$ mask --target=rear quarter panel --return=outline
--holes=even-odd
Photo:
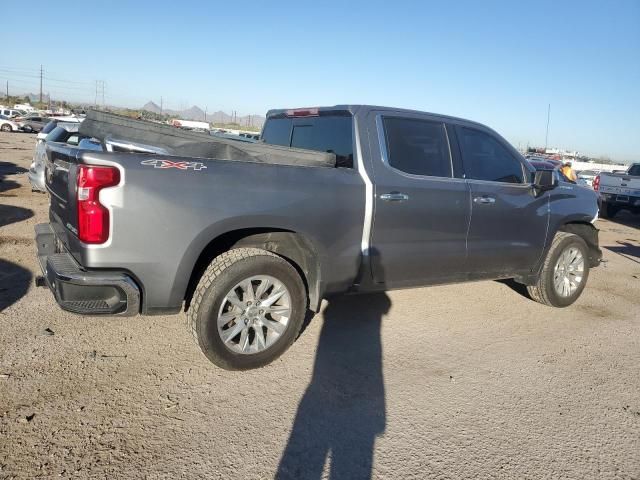
[[[116,154],[84,152],[81,159],[91,163],[114,162],[124,169],[123,181],[117,192],[101,191],[101,202],[109,204],[112,212],[112,234],[107,246],[86,246],[73,239],[69,248],[83,266],[94,268],[129,270],[142,284],[145,308],[174,308],[180,306],[194,265],[201,252],[215,238],[230,231],[247,228],[275,228],[294,231],[305,236],[312,244],[318,255],[323,280],[328,290],[346,288],[357,274],[360,262],[360,243],[364,213],[364,185],[356,170],[329,168],[303,167],[137,154]],[[140,163],[152,159],[189,162],[200,161],[206,168],[201,169],[158,168]]]

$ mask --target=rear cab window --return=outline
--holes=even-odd
[[[336,167],[353,168],[353,119],[350,113],[345,111],[319,111],[317,115],[290,117],[286,113],[271,115],[266,122],[262,134],[262,141],[267,144],[285,146],[336,154]]]
[[[382,117],[384,128],[384,133],[389,166],[408,174],[423,176],[451,178],[453,174],[451,157],[444,124],[439,122],[410,118],[390,117]]]
[[[628,175],[633,176],[640,176],[640,164],[636,165],[634,165],[630,167],[627,173]]]

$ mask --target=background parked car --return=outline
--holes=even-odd
[[[43,128],[49,121],[48,117],[38,116],[29,116],[18,122],[20,126],[21,126],[22,130],[28,133],[35,132],[40,132]]]
[[[10,109],[4,108],[0,110],[0,114],[9,117],[9,118],[21,116],[22,115],[26,115],[26,112],[24,111],[19,110],[15,109]]]
[[[15,122],[4,115],[0,115],[0,131],[7,132],[15,132],[20,130],[20,126]]]
[[[71,145],[77,146],[80,141],[80,137],[77,133],[80,125],[78,122],[72,123],[67,123],[57,122],[44,140],[37,140],[34,156],[27,175],[33,190],[46,192],[45,182],[46,144],[52,142],[67,143]]]
[[[577,185],[585,186],[589,188],[593,188],[593,182],[596,177],[600,174],[600,170],[584,170],[577,173]]]
[[[73,116],[60,116],[62,117],[49,118],[49,122],[43,127],[37,135],[36,140],[36,145],[46,139],[47,135],[53,131],[59,123],[79,123],[84,119],[79,117]]]

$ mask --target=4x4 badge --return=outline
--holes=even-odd
[[[151,159],[142,161],[141,164],[147,166],[154,166],[154,168],[163,169],[175,168],[181,170],[194,169],[192,170],[199,171],[208,168],[201,162],[177,161],[164,160],[160,159]]]

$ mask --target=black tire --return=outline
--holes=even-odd
[[[577,235],[564,232],[557,232],[545,259],[541,273],[536,284],[532,286],[527,286],[528,293],[532,299],[545,305],[562,308],[571,305],[578,299],[585,287],[589,276],[588,249],[586,242]],[[563,252],[570,247],[575,247],[579,249],[584,259],[584,271],[582,280],[575,292],[567,297],[563,297],[557,293],[554,287],[554,268],[558,259]]]
[[[0,128],[1,131],[6,132],[12,132],[12,128],[11,125],[7,124],[3,124]]]
[[[603,202],[600,208],[600,212],[599,213],[601,218],[610,219],[614,217],[620,210],[620,208],[611,204],[607,202]]]
[[[31,133],[33,132],[33,128],[29,125],[25,125],[22,129],[23,129],[23,131],[27,133]]]
[[[307,293],[301,278],[295,268],[284,259],[268,251],[255,248],[237,248],[224,253],[214,259],[203,274],[194,292],[191,304],[187,312],[188,327],[205,356],[215,365],[228,370],[244,370],[262,367],[272,362],[283,354],[295,340],[302,326],[307,308]],[[225,296],[232,288],[244,279],[256,275],[269,275],[282,282],[289,292],[291,299],[291,315],[284,331],[274,344],[260,352],[252,354],[237,353],[226,347],[220,336],[217,325],[217,316]]]

